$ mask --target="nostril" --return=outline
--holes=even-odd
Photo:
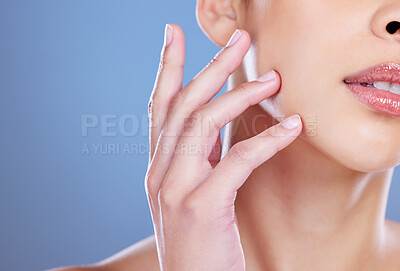
[[[400,22],[396,21],[391,21],[393,22],[388,23],[386,27],[386,30],[391,34],[393,34],[397,32],[400,28]]]

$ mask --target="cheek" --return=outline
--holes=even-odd
[[[348,39],[348,33],[336,31],[335,35],[322,31],[323,26],[320,28],[301,25],[296,28],[287,29],[283,27],[287,32],[278,33],[283,29],[277,28],[264,31],[270,31],[268,37],[258,37],[257,56],[257,69],[260,74],[269,69],[275,69],[280,73],[282,80],[281,90],[277,95],[261,105],[267,112],[279,120],[286,116],[296,113],[301,115],[304,123],[303,138],[306,142],[340,164],[352,169],[367,172],[380,170],[392,167],[400,164],[400,119],[376,112],[355,100],[348,91],[343,81],[345,76],[354,71],[353,66],[358,60],[354,56],[354,49],[363,45],[355,40]]]

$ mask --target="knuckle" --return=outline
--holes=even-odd
[[[229,157],[235,161],[237,161],[241,162],[250,160],[252,157],[252,151],[248,145],[243,142],[238,142],[240,143],[236,143],[230,150],[229,153]]]
[[[217,65],[221,63],[222,65],[221,59],[220,61],[220,56],[225,52],[225,48],[223,48],[218,52],[214,55],[214,56],[209,62],[206,67],[206,68],[210,66],[216,65],[217,63]]]
[[[148,107],[147,105],[148,109],[148,115],[151,116],[153,115],[154,107],[154,99],[152,98],[150,98],[148,102]]]
[[[148,107],[147,105],[148,109],[148,115],[150,116],[152,111],[153,105],[153,100],[150,99],[148,102]]]
[[[186,118],[184,120],[184,131],[187,131],[198,126],[200,126],[203,120],[204,115],[201,110],[202,109],[196,109]]]
[[[234,92],[246,92],[247,90],[247,86],[248,88],[249,83],[244,83],[242,84],[241,84],[232,90]]]
[[[165,47],[164,47],[161,52],[160,57],[159,65],[158,70],[160,74],[163,70],[165,66],[169,65],[169,61],[167,55],[166,57],[166,52]]]
[[[269,127],[266,131],[267,136],[271,137],[270,138],[275,140],[276,142],[281,136],[282,138],[282,134],[279,134],[279,131],[276,126],[271,126],[273,127]]]
[[[185,119],[185,129],[189,130],[196,127],[202,127],[213,130],[218,130],[218,131],[223,127],[219,127],[221,126],[218,122],[214,120],[213,115],[205,109],[205,106],[200,106],[200,107],[193,111],[188,118]]]
[[[213,66],[220,70],[220,73],[223,73],[224,76],[226,76],[230,75],[233,71],[231,66],[225,61],[224,60],[223,56],[225,53],[226,48],[223,48],[216,54],[206,66],[205,69],[207,69]]]
[[[276,134],[275,127],[273,126],[271,127],[269,127],[266,131],[266,133],[269,137],[274,138],[275,138]]]
[[[221,61],[220,56],[222,54],[222,50],[221,52],[217,53],[211,60],[208,65],[208,66],[212,66],[217,65],[215,66],[222,65],[223,65],[223,61]]]
[[[180,91],[178,91],[171,100],[168,106],[168,108],[169,112],[173,112],[177,110],[183,104],[185,100],[185,97],[182,90]]]
[[[146,173],[144,185],[145,185],[145,190],[149,197],[151,197],[153,200],[157,198],[158,191],[158,187],[155,184],[155,180],[153,176],[152,170],[150,170]]]
[[[169,211],[175,209],[179,206],[179,197],[173,189],[163,187],[159,190],[158,195],[159,203],[163,211]]]
[[[244,104],[246,108],[251,106],[251,96],[247,94],[249,94],[248,88],[249,86],[248,82],[246,85],[246,83],[238,86],[236,90],[239,93],[237,94],[242,94],[243,98],[241,100],[242,104]]]
[[[157,115],[157,114],[159,107],[159,100],[160,100],[157,93],[159,91],[153,91],[153,92],[150,98],[149,99],[147,106],[148,108],[148,115],[151,121],[153,121]]]
[[[206,210],[205,206],[204,201],[202,198],[198,196],[193,193],[192,193],[183,199],[181,206],[181,210],[183,214],[185,217],[189,217],[191,219],[195,219],[197,220],[202,218],[205,216]]]
[[[271,127],[266,130],[267,137],[268,135],[269,137],[269,141],[271,146],[270,148],[276,153],[280,150],[279,147],[279,138],[276,133],[276,130],[274,126]]]

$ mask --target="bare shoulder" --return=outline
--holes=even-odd
[[[387,242],[388,254],[387,261],[386,261],[388,265],[387,270],[394,271],[400,271],[400,256],[399,258],[400,252],[400,223],[392,220],[386,220],[387,230]]]
[[[389,235],[389,236],[394,242],[394,244],[397,244],[400,249],[400,224],[399,222],[387,219],[386,218],[386,223]]]
[[[153,235],[146,238],[115,254],[110,257],[95,264],[87,266],[77,267],[67,267],[48,270],[49,271],[115,271],[113,270],[124,271],[132,270],[139,271],[160,271],[158,260],[156,245],[154,235]]]

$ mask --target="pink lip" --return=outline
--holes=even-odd
[[[351,92],[359,101],[380,112],[395,116],[400,117],[400,95],[392,93],[388,91],[378,89],[371,87],[362,86],[360,83],[367,83],[379,81],[382,81],[400,84],[400,64],[390,62],[384,63],[371,67],[348,77],[344,81]]]
[[[394,83],[400,83],[400,64],[390,62],[379,64],[361,71],[344,79],[345,83],[364,83],[378,81],[384,81]]]

